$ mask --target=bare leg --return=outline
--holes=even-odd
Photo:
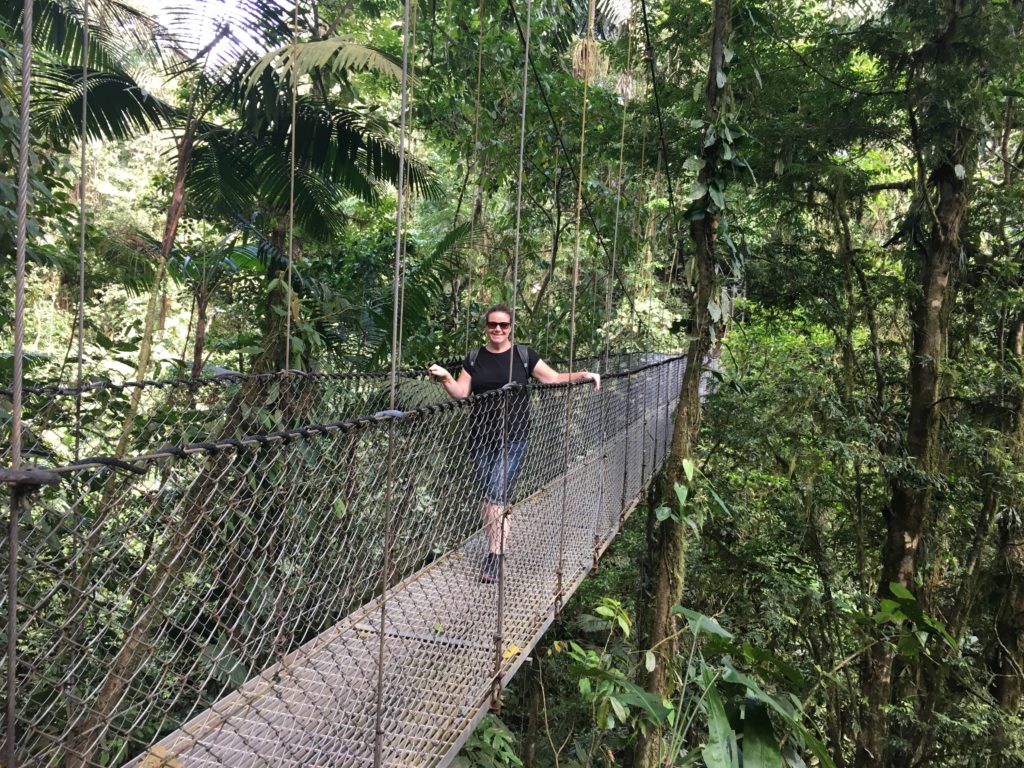
[[[489,552],[493,554],[502,554],[503,539],[507,543],[510,528],[509,517],[505,506],[491,502],[485,501],[482,506],[482,514],[484,526],[488,541]]]

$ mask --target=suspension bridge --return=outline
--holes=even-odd
[[[76,386],[24,387],[23,353],[33,1],[24,0],[12,389],[0,392],[0,409],[10,409],[10,439],[0,442],[0,501],[10,512],[2,543],[8,580],[1,597],[6,616],[4,765],[36,768],[248,766],[430,766],[448,764],[612,540],[665,459],[686,360],[659,354],[611,356],[587,366],[604,374],[601,391],[582,383],[525,387],[531,426],[523,470],[511,502],[496,583],[481,582],[480,563],[489,546],[481,526],[479,486],[466,440],[477,408],[508,409],[509,398],[525,396],[513,387],[453,402],[421,374],[399,371],[405,228],[410,2],[404,4],[391,374],[233,374],[185,381],[87,382],[84,375],[86,176],[81,181]],[[583,193],[587,98],[585,67],[569,324],[568,370],[576,370],[576,308],[583,209],[594,222]],[[527,2],[524,27],[512,6],[524,51],[511,308],[514,316],[518,280],[531,12]],[[292,306],[293,200],[289,204],[286,306]],[[608,269],[606,316],[611,316],[619,201]],[[89,3],[82,13],[82,80],[88,80]],[[88,100],[82,97],[81,166],[86,166]],[[291,311],[286,312],[284,366],[291,360]],[[290,176],[294,186],[296,129],[291,131]],[[170,205],[167,230],[173,232],[182,210]],[[594,42],[594,2],[589,3],[587,39]],[[560,151],[573,166],[556,123]],[[146,377],[148,362],[140,358],[138,378]],[[298,85],[290,84],[293,115]]]
[[[532,427],[497,584],[480,583],[479,573],[486,542],[480,527],[480,494],[466,443],[468,417],[481,400],[511,397],[510,389],[447,403],[436,385],[411,375],[401,378],[399,410],[369,413],[386,391],[382,378],[283,374],[147,387],[138,423],[154,425],[137,440],[155,440],[157,447],[127,458],[99,456],[35,471],[35,492],[22,496],[22,523],[14,558],[20,643],[7,671],[15,681],[16,766],[441,766],[449,762],[613,538],[664,458],[685,360],[650,355],[620,359],[618,372],[606,372],[600,392],[585,384],[528,386]],[[40,466],[56,455],[47,444],[47,426],[79,391],[29,390],[25,452]],[[118,387],[87,389],[84,410],[107,407]],[[90,434],[87,445],[112,447],[118,435]],[[209,441],[179,442],[201,431]]]

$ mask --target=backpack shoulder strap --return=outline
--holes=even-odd
[[[476,347],[469,353],[468,360],[469,365],[468,369],[468,373],[472,375],[474,371],[480,351],[480,347]]]
[[[518,343],[514,345],[525,370],[529,376],[531,372],[530,370],[528,348],[524,345]]]

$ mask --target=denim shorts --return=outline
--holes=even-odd
[[[508,483],[505,482],[504,471],[506,465],[505,448],[502,444],[475,446],[472,452],[475,469],[485,500],[497,504],[507,505],[514,496],[515,488],[522,466],[526,451],[526,440],[511,440],[507,445]]]

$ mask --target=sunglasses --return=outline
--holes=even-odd
[[[497,321],[486,321],[486,325],[487,329],[491,330],[500,329],[505,331],[509,330],[511,326],[511,322]]]

